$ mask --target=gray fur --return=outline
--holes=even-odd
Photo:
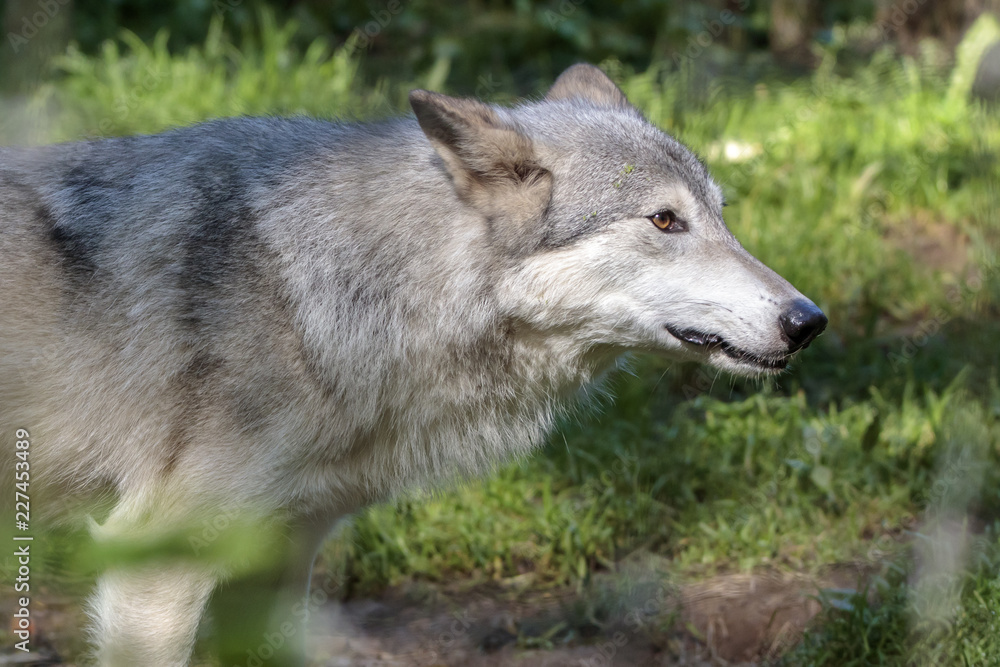
[[[305,119],[226,119],[156,135],[0,152],[0,275],[8,302],[0,312],[0,429],[32,431],[34,478],[69,514],[77,502],[111,492],[113,510],[94,530],[96,539],[142,538],[189,526],[225,506],[249,521],[277,521],[293,536],[283,580],[304,585],[315,549],[335,520],[415,485],[476,473],[539,445],[559,410],[631,350],[654,350],[674,357],[699,359],[739,373],[774,372],[794,350],[777,319],[793,303],[812,304],[742,249],[721,221],[721,192],[692,152],[648,123],[598,69],[579,65],[567,71],[545,100],[504,109],[416,90],[411,98],[418,117],[371,124],[341,124]],[[198,618],[216,582],[230,574],[224,566],[189,563],[112,572],[103,578],[92,605],[99,662],[106,664],[186,665]],[[645,219],[668,207],[682,216],[690,231],[664,234]],[[171,619],[155,631],[136,618]]]

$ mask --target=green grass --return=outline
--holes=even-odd
[[[832,49],[815,76],[791,82],[713,83],[698,93],[683,74],[622,72],[620,84],[652,120],[702,153],[728,194],[727,222],[746,247],[816,301],[830,315],[830,330],[779,379],[759,384],[643,357],[608,383],[616,399],[569,417],[542,453],[455,488],[419,493],[363,512],[326,549],[326,570],[345,576],[347,594],[369,594],[405,581],[487,580],[528,574],[536,586],[588,586],[594,573],[612,571],[629,553],[647,549],[670,559],[676,580],[764,568],[817,572],[830,563],[861,562],[881,573],[866,592],[823,592],[824,614],[786,661],[791,665],[998,664],[996,614],[1000,606],[1000,386],[1000,285],[998,200],[1000,119],[997,113],[948,94],[954,73],[929,61],[899,60],[881,52],[860,70],[843,73]],[[164,37],[148,46],[127,35],[92,58],[73,51],[58,61],[58,72],[31,99],[9,107],[6,141],[44,141],[155,131],[212,117],[246,113],[378,116],[400,109],[410,86],[442,87],[447,72],[429,72],[418,82],[385,81],[374,90],[360,88],[357,62],[318,44],[301,54],[290,47],[290,28],[269,27],[254,43],[237,49],[215,29],[203,48],[169,54]],[[927,530],[942,516],[970,525],[970,556],[945,573],[953,608],[946,613],[928,607],[920,566]],[[943,263],[926,251],[964,237],[968,250]],[[727,143],[746,153],[746,159],[726,158]]]
[[[797,647],[783,657],[784,665],[835,665],[847,667],[866,665],[975,666],[1000,664],[1000,579],[996,576],[1000,565],[1000,545],[995,528],[989,535],[974,540],[970,565],[939,578],[913,586],[906,579],[915,569],[912,563],[892,564],[882,576],[876,577],[869,589],[860,591],[822,591],[817,597],[824,606],[823,614]]]

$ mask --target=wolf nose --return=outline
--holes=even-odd
[[[828,320],[822,311],[811,302],[807,300],[799,300],[794,302],[788,310],[780,316],[779,320],[782,330],[791,344],[789,352],[794,352],[808,346],[826,327]]]

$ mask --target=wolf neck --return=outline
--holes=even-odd
[[[567,333],[525,329],[514,334],[512,341],[513,353],[521,370],[518,374],[521,383],[542,388],[546,395],[558,397],[562,400],[572,400],[580,390],[602,380],[604,375],[613,367],[622,351],[609,348],[597,348],[589,346]]]
[[[297,302],[304,347],[327,373],[370,371],[367,377],[392,384],[409,375],[430,390],[449,374],[473,395],[488,389],[483,378],[501,396],[514,396],[531,403],[530,395],[545,403],[563,400],[600,376],[621,352],[588,345],[572,336],[573,324],[559,321],[566,314],[537,304],[549,278],[510,259],[485,220],[457,198],[452,180],[414,121],[398,121],[391,141],[375,135],[365,151],[369,159],[359,165],[356,155],[331,154],[311,165],[308,181],[312,192],[291,191],[266,222],[264,235],[284,258],[286,283],[293,301]],[[371,172],[393,171],[398,188],[387,194],[383,180],[371,178]],[[358,369],[353,360],[379,360],[369,369]]]
[[[336,391],[322,414],[330,415],[336,424],[327,455],[315,468],[349,466],[363,476],[376,469],[380,473],[364,488],[357,488],[351,495],[368,503],[386,499],[413,485],[479,475],[512,458],[525,455],[542,443],[561,412],[585,397],[581,389],[598,383],[616,360],[612,352],[587,350],[568,338],[496,325],[473,316],[465,321],[450,318],[418,340],[398,341],[374,373],[350,384],[354,393]],[[330,385],[367,370],[340,365],[321,369]],[[385,349],[385,342],[369,337],[367,344]],[[470,304],[453,303],[455,310],[468,312]]]
[[[402,135],[387,156],[380,144],[367,152],[377,164],[359,166],[336,154],[312,166],[305,195],[299,182],[262,223],[264,237],[280,256],[285,287],[292,303],[305,364],[317,389],[306,402],[317,408],[310,414],[324,414],[307,435],[327,443],[323,460],[312,461],[317,469],[358,465],[358,470],[391,468],[398,489],[420,478],[476,473],[540,444],[559,410],[614,363],[614,353],[590,348],[558,329],[544,329],[517,313],[518,272],[494,245],[488,223],[457,199],[448,176],[439,167],[424,137]],[[369,172],[392,169],[399,187],[390,193]],[[372,498],[393,493],[393,488],[364,490]]]

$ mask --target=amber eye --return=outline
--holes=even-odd
[[[674,211],[667,209],[658,212],[649,218],[656,227],[666,232],[678,232],[687,231],[687,226],[685,222],[679,219]]]

